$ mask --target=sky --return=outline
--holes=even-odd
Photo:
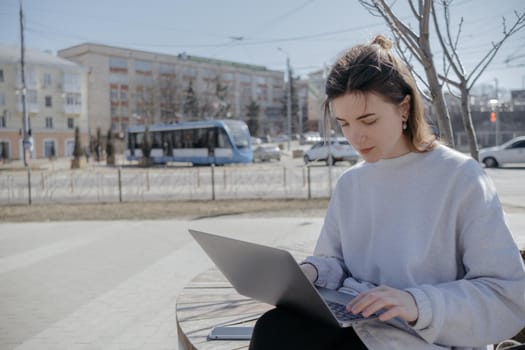
[[[26,46],[55,53],[61,49],[88,42],[168,54],[185,54],[265,66],[270,69],[285,71],[287,56],[295,74],[304,77],[310,72],[330,66],[342,51],[354,45],[366,42],[379,33],[392,37],[382,18],[373,16],[356,0],[178,0],[133,0],[23,0]],[[502,35],[502,17],[506,17],[508,23],[515,19],[514,11],[525,12],[525,2],[521,0],[454,0],[451,9],[452,30],[456,31],[460,18],[464,20],[460,39],[459,52],[467,72],[471,71],[492,46]],[[525,89],[525,28],[505,42],[494,60],[478,81],[478,85],[495,86],[497,81],[499,89]],[[0,0],[0,44],[20,45],[19,0]],[[393,8],[395,13],[409,23],[414,20],[404,0],[397,0]],[[437,61],[441,62],[442,51],[433,37],[433,51]]]

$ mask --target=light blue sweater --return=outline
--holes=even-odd
[[[385,285],[409,291],[415,297],[420,317],[412,328],[400,320],[387,323],[376,321],[356,326],[355,331],[369,349],[480,349],[514,335],[525,326],[525,269],[517,247],[512,237],[493,184],[476,161],[444,146],[439,146],[427,153],[410,153],[401,157],[372,163],[361,163],[351,168],[341,176],[334,191],[313,256],[305,259],[317,267],[319,274],[316,284],[327,288],[362,291],[378,285]]]

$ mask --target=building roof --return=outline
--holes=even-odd
[[[237,68],[242,68],[254,70],[283,73],[281,71],[275,70],[271,70],[263,66],[217,59],[190,55],[184,52],[177,55],[168,54],[156,52],[146,51],[136,49],[113,46],[102,44],[86,42],[70,47],[59,50],[58,55],[65,57],[71,57],[83,54],[90,51],[99,53],[105,49],[113,50],[117,50],[119,55],[129,57],[131,53],[137,53],[145,55],[151,60],[153,56],[155,59],[162,58],[170,60],[175,59],[185,61],[191,61],[197,63],[204,63],[221,65],[226,66],[231,66]],[[135,56],[135,58],[140,59],[145,57],[139,57]],[[103,52],[104,54],[108,54],[107,52]]]
[[[31,48],[25,48],[25,63],[30,64],[52,66],[57,66],[63,68],[73,68],[77,69],[82,68],[78,64],[52,54]],[[16,64],[20,62],[21,58],[20,46],[0,44],[0,62]]]

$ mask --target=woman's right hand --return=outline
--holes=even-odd
[[[317,280],[318,275],[317,270],[312,263],[302,263],[300,266],[301,269],[308,279],[313,283]]]

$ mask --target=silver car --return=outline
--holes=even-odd
[[[278,146],[270,144],[262,144],[258,146],[253,150],[253,161],[255,162],[259,161],[262,162],[274,160],[280,161],[281,156],[281,152]]]
[[[361,158],[359,154],[349,143],[345,138],[339,138],[335,139],[331,139],[329,144],[327,141],[321,141],[314,144],[304,155],[304,160],[305,164],[315,161],[324,161],[327,165],[332,164],[334,164],[339,161],[347,161],[354,164],[360,160]],[[330,150],[331,157],[329,157],[329,148]]]
[[[479,154],[479,159],[487,168],[496,167],[508,163],[525,163],[525,136],[521,136],[510,140],[499,146],[480,149]]]

